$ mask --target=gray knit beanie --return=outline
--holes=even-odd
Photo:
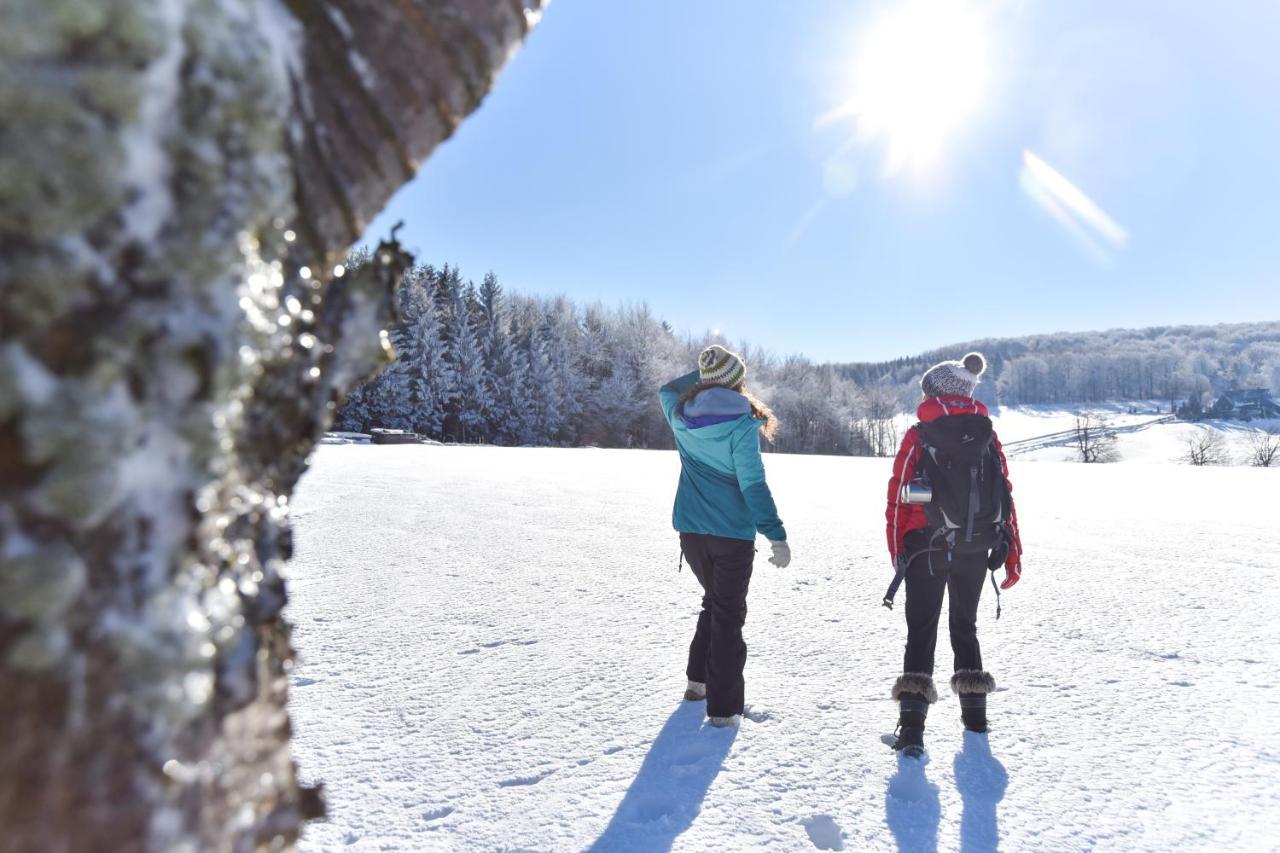
[[[985,358],[979,353],[974,352],[966,355],[959,361],[943,361],[927,370],[921,380],[921,389],[926,396],[964,396],[973,397],[975,390],[986,367]]]
[[[745,379],[746,364],[741,356],[726,349],[719,345],[710,345],[699,354],[698,363],[701,383],[732,388]]]

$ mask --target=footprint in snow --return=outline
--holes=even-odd
[[[553,770],[535,774],[515,777],[497,782],[499,787],[514,787],[534,785],[553,774]]]
[[[830,815],[817,815],[804,819],[803,824],[810,841],[816,849],[839,851],[844,849],[843,840],[844,834],[838,823]]]
[[[445,806],[425,812],[422,817],[426,822],[435,821],[451,815],[456,809],[451,806]]]
[[[519,640],[509,639],[503,639],[480,644],[476,647],[460,651],[459,655],[476,654],[484,650],[496,649],[505,645],[528,646],[536,644],[540,641],[536,639],[523,639]]]
[[[317,683],[317,679],[302,677],[297,677],[292,680],[292,686],[299,687],[308,686]]]

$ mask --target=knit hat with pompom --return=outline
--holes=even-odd
[[[710,345],[699,354],[698,363],[701,384],[732,388],[745,379],[746,364],[741,356],[726,349],[719,345]]]
[[[926,396],[965,396],[972,397],[986,367],[985,358],[979,353],[974,352],[966,355],[959,361],[943,361],[926,371],[921,381],[921,389]]]

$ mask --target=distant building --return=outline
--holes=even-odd
[[[1206,409],[1201,406],[1194,398],[1178,408],[1177,414],[1179,418],[1190,420],[1199,420],[1205,418],[1213,418],[1231,420],[1273,419],[1280,418],[1280,406],[1267,389],[1255,388],[1256,389],[1232,390],[1223,394]]]

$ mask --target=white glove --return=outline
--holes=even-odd
[[[771,540],[772,554],[768,561],[773,565],[780,568],[786,568],[789,564],[791,560],[791,554],[789,546],[785,540],[775,541]]]

